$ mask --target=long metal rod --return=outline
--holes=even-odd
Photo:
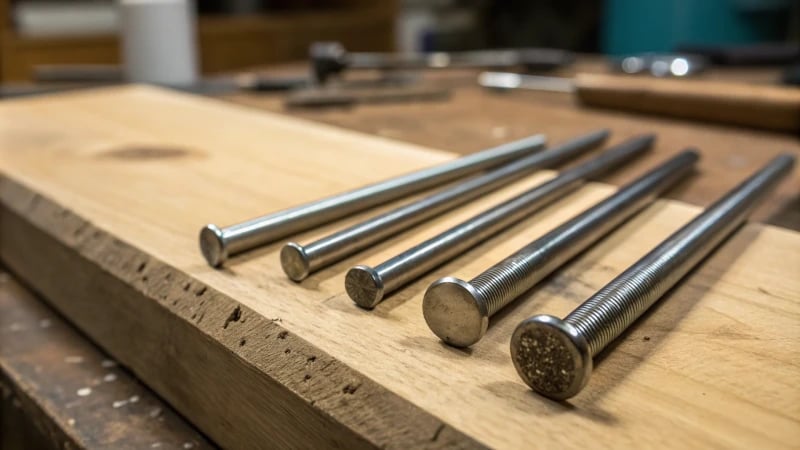
[[[563,172],[556,177],[504,202],[498,204],[413,247],[373,267],[358,265],[349,270],[345,278],[346,292],[356,304],[365,308],[373,308],[387,295],[400,287],[459,255],[506,228],[518,222],[546,205],[585,184],[588,180],[599,176],[606,172],[620,167],[651,148],[655,136],[645,135],[625,142],[584,163]]]
[[[298,281],[305,279],[309,274],[344,258],[388,237],[463,204],[481,195],[508,184],[536,170],[558,164],[583,153],[601,144],[608,136],[608,130],[600,130],[572,140],[555,148],[526,157],[495,170],[438,192],[423,199],[382,214],[315,241],[305,246],[294,242],[289,243],[281,250],[281,263],[284,271],[291,280]]]
[[[202,254],[211,266],[218,267],[231,256],[257,247],[298,232],[304,231],[380,204],[413,194],[458,178],[500,165],[543,149],[546,142],[545,135],[538,134],[495,147],[445,163],[308,203],[273,213],[223,228],[210,223],[201,230],[199,241]]]
[[[423,314],[430,329],[447,344],[460,347],[466,347],[479,341],[487,331],[489,317],[531,288],[548,275],[654,201],[659,194],[690,173],[698,158],[698,153],[691,151],[685,151],[622,188],[614,194],[552,230],[488,269],[468,282],[448,276],[436,281],[427,290],[423,299]]]
[[[540,315],[527,319],[518,325],[511,340],[511,355],[518,373],[531,388],[546,396],[560,400],[574,396],[585,386],[592,372],[593,357],[619,336],[660,298],[712,251],[739,228],[757,205],[791,170],[794,164],[794,157],[782,154],[713,204],[702,213],[669,237],[563,319],[547,315]]]

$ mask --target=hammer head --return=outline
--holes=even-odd
[[[320,84],[325,83],[330,76],[335,75],[341,72],[349,65],[347,52],[341,43],[337,42],[315,42],[310,47],[310,56],[312,73],[316,81]]]

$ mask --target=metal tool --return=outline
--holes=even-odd
[[[465,252],[488,238],[518,222],[551,202],[583,185],[589,180],[621,166],[650,149],[655,139],[655,135],[644,135],[624,142],[587,162],[565,171],[556,177],[504,202],[498,204],[374,267],[359,265],[350,269],[345,278],[346,291],[352,300],[359,306],[370,309],[375,307],[385,296],[438,266]]]
[[[427,85],[387,86],[377,88],[363,88],[352,89],[341,86],[333,86],[329,85],[325,87],[310,87],[303,89],[298,89],[291,92],[286,96],[285,103],[286,107],[310,107],[351,106],[357,104],[376,104],[394,102],[440,101],[450,98],[450,90],[439,86]]]
[[[795,160],[792,156],[784,155],[778,157],[709,207],[705,211],[665,240],[654,249],[578,307],[563,320],[549,315],[538,315],[521,322],[514,331],[511,341],[511,355],[518,374],[534,391],[553,399],[564,400],[577,394],[586,384],[591,375],[594,357],[621,334],[674,285],[740,226],[755,207],[791,170]]]
[[[422,222],[452,209],[484,194],[508,184],[538,169],[549,167],[560,163],[577,156],[601,144],[609,134],[607,130],[600,130],[583,136],[551,149],[521,159],[483,175],[438,192],[421,200],[405,205],[352,226],[306,245],[291,242],[284,246],[280,256],[283,269],[289,278],[295,281],[300,281],[306,278],[309,274],[358,251]]]
[[[489,317],[534,286],[545,277],[654,201],[659,194],[690,173],[699,156],[695,151],[685,151],[622,188],[614,194],[554,229],[493,266],[468,282],[457,278],[447,277],[436,281],[427,290],[423,299],[423,315],[430,329],[447,344],[459,347],[467,347],[479,341],[487,330]]]
[[[451,180],[505,163],[509,161],[542,149],[546,141],[544,135],[535,135],[508,143],[448,162],[329,197],[263,216],[224,228],[211,224],[206,225],[200,232],[199,242],[202,253],[210,266],[218,267],[231,256],[276,240],[297,232],[304,231],[380,204],[413,194]]]
[[[612,70],[628,74],[642,74],[647,73],[656,77],[680,77],[693,76],[706,70],[709,65],[709,61],[705,57],[688,54],[674,54],[644,53],[643,54],[631,55],[619,58],[614,58],[610,61]]]
[[[573,93],[582,104],[590,106],[645,113],[782,131],[800,132],[800,89],[784,87],[706,80],[666,79],[583,73],[571,78],[547,77],[497,72],[485,72],[479,75],[478,84],[497,90],[509,90],[520,89],[555,92]]]
[[[524,67],[530,70],[549,70],[571,63],[574,59],[573,54],[563,50],[539,48],[479,50],[466,52],[402,53],[361,53],[347,52],[343,45],[337,42],[318,42],[311,45],[310,54],[313,75],[318,82],[323,83],[330,77],[348,69],[395,70],[457,68],[485,68]]]

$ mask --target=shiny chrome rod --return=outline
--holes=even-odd
[[[273,213],[223,228],[210,223],[201,229],[199,241],[201,251],[210,266],[217,267],[233,255],[267,244],[276,240],[393,200],[407,196],[458,178],[500,165],[543,149],[546,142],[546,136],[539,134],[508,143],[451,161],[396,177],[360,188]]]
[[[536,170],[552,166],[579,155],[601,144],[609,134],[605,129],[579,137],[557,147],[526,157],[487,173],[438,192],[420,200],[379,215],[306,245],[290,242],[282,249],[280,257],[283,269],[289,278],[295,281],[301,281],[311,273],[355,253],[395,234],[465,203],[479,196],[508,184]]]
[[[345,286],[348,294],[357,305],[370,309],[376,306],[385,296],[442,264],[458,256],[492,236],[522,220],[550,203],[585,184],[588,180],[620,167],[649,150],[654,140],[654,135],[644,135],[618,145],[587,162],[565,171],[556,177],[504,202],[500,203],[443,232],[373,267],[358,265],[349,270],[345,278]]]
[[[696,151],[685,151],[625,186],[612,195],[550,231],[488,269],[469,281],[448,277],[436,281],[425,292],[422,308],[425,320],[432,331],[447,344],[459,347],[469,346],[479,341],[487,330],[489,318],[558,268],[653,202],[660,194],[690,173],[698,159]]]
[[[564,400],[577,394],[588,383],[593,367],[593,357],[618,337],[645,312],[739,227],[759,204],[791,170],[794,164],[794,157],[782,154],[713,204],[698,216],[669,237],[563,319],[548,315],[538,315],[521,322],[514,331],[511,341],[511,356],[517,372],[527,385],[540,394],[553,399]]]

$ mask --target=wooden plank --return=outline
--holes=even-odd
[[[627,447],[655,446],[792,447],[800,437],[800,393],[794,381],[798,375],[800,234],[758,224],[749,224],[638,324],[600,361],[588,389],[569,403],[552,403],[530,393],[517,377],[508,357],[508,336],[520,319],[536,313],[564,314],[693,215],[699,208],[673,201],[660,201],[494,320],[484,341],[468,352],[443,346],[425,326],[418,303],[426,285],[446,273],[468,278],[614,189],[594,183],[393,296],[371,313],[355,308],[343,292],[342,275],[355,262],[373,263],[551,175],[539,174],[315,275],[299,286],[284,279],[277,260],[277,244],[239,259],[220,272],[206,267],[196,248],[197,228],[208,221],[228,223],[433,163],[453,156],[409,145],[149,88],[131,87],[21,100],[0,104],[1,165],[5,175],[1,188],[0,255],[10,268],[38,289],[51,303],[222,446],[258,446],[267,438],[286,445],[394,446],[473,446],[514,447],[580,445]],[[296,237],[302,242],[357,219],[352,219]],[[614,142],[629,136],[635,130],[615,129]]]
[[[41,444],[53,448],[95,448],[100,446],[118,448],[202,449],[214,447],[152,392],[143,386],[122,367],[90,343],[55,312],[43,303],[0,268],[0,385],[7,387],[14,411],[0,417],[0,436],[14,435],[18,430],[10,428],[14,422],[11,414],[26,416],[43,440]],[[19,448],[36,448],[29,436],[24,436]]]

